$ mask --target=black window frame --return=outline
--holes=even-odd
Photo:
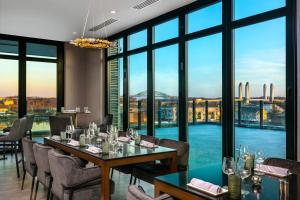
[[[132,54],[147,51],[148,65],[148,87],[147,111],[148,121],[147,125],[148,129],[148,135],[154,135],[154,95],[153,86],[154,82],[153,63],[153,50],[159,48],[175,44],[179,44],[179,111],[179,140],[184,141],[188,141],[188,134],[187,127],[188,123],[187,114],[187,71],[188,67],[186,61],[186,42],[190,40],[222,32],[222,131],[222,152],[223,156],[234,156],[235,141],[234,124],[234,59],[233,46],[234,38],[233,31],[238,28],[282,17],[286,17],[286,78],[286,96],[286,159],[297,160],[297,92],[297,55],[296,46],[297,42],[296,5],[296,0],[286,0],[286,6],[247,17],[238,20],[234,20],[234,8],[233,10],[234,0],[226,0],[222,1],[222,24],[192,33],[186,35],[186,16],[187,14],[210,5],[221,2],[221,0],[206,0],[202,1],[197,1],[177,9],[118,33],[108,38],[112,40],[124,37],[124,49],[123,53],[113,56],[106,56],[106,61],[117,58],[123,57],[124,61],[124,87],[128,84],[128,78],[126,74],[127,64],[127,57]],[[153,43],[153,27],[156,25],[178,17],[179,19],[179,37],[156,43]],[[145,28],[148,30],[148,42],[147,46],[141,48],[128,51],[127,46],[127,38],[129,35]],[[124,103],[124,119],[124,129],[128,129],[128,101]],[[106,98],[107,96],[107,79],[106,77]],[[106,115],[108,110],[107,105],[107,97],[106,100]],[[127,99],[129,95],[124,93]]]
[[[18,92],[19,98],[18,97],[19,104],[18,108],[19,118],[23,117],[27,112],[26,88],[26,61],[34,61],[38,62],[57,63],[57,86],[56,90],[57,100],[57,112],[59,112],[64,105],[64,42],[49,40],[33,38],[18,36],[4,34],[0,34],[0,39],[6,40],[17,41],[19,45],[18,55],[1,55],[0,53],[0,58],[5,59],[19,60],[18,88]],[[55,59],[44,58],[32,57],[26,57],[26,43],[32,43],[48,45],[57,46],[57,58]]]

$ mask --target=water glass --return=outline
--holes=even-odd
[[[263,164],[264,160],[265,160],[265,156],[263,150],[258,150],[256,153],[256,164]]]
[[[239,152],[239,159],[241,159],[245,160],[246,158],[250,153],[249,154],[249,150],[248,146],[242,145],[240,145]]]
[[[224,157],[223,162],[222,169],[224,174],[230,175],[235,173],[236,170],[234,158],[232,157]]]

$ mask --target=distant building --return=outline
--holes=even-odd
[[[241,102],[243,99],[243,87],[242,89],[243,86],[241,82],[239,84],[238,90],[239,89],[238,97]]]
[[[274,89],[275,91],[274,85],[272,82],[270,85],[270,102],[273,102],[275,97],[275,92]]]
[[[263,86],[263,100],[267,100],[267,86],[265,83]]]
[[[248,104],[250,103],[250,86],[249,82],[246,82],[245,89],[245,103]]]

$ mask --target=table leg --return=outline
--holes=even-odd
[[[102,166],[101,169],[101,180],[102,178],[101,185],[101,200],[109,200],[110,198],[110,178],[109,176],[110,172],[110,168],[107,166]]]
[[[155,191],[155,198],[158,198],[161,194],[160,188],[158,183],[157,185],[156,181],[154,185]]]
[[[171,159],[172,160],[171,163],[171,170],[170,168],[171,172],[177,172],[178,171],[177,167],[178,168],[177,158],[177,154],[174,154]]]

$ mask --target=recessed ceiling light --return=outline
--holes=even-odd
[[[78,32],[73,32],[73,35],[76,35],[77,33]]]
[[[113,10],[109,12],[112,14],[115,14],[116,12],[117,11]]]

